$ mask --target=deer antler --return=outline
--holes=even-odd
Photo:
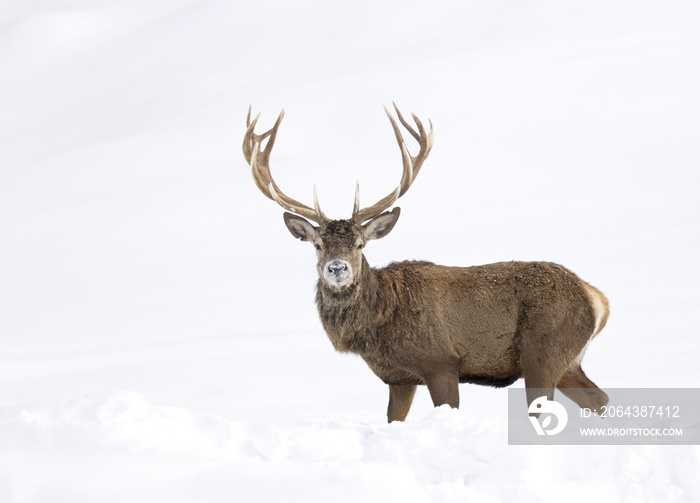
[[[359,209],[359,183],[356,187],[354,206],[352,219],[355,223],[360,224],[377,216],[394,204],[408,189],[415,179],[423,163],[427,157],[433,145],[433,126],[430,120],[430,132],[427,134],[421,120],[413,113],[412,117],[418,127],[418,132],[405,120],[395,103],[393,103],[394,108],[401,123],[419,144],[420,150],[416,156],[411,156],[396,122],[387,108],[385,110],[390,121],[397,141],[402,152],[403,170],[401,181],[397,189],[370,207]]]
[[[314,190],[314,209],[307,206],[284,194],[272,178],[269,165],[270,154],[275,141],[279,126],[284,116],[284,109],[279,115],[273,127],[269,130],[261,134],[256,134],[254,130],[260,115],[259,113],[251,122],[251,107],[249,107],[246,123],[247,129],[244,137],[242,149],[245,159],[251,167],[254,181],[261,192],[287,210],[302,216],[322,225],[330,221],[321,211],[315,186]],[[270,137],[264,149],[261,148],[261,142]]]

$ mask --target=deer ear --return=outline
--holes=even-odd
[[[387,235],[393,228],[397,221],[400,214],[400,208],[396,207],[390,212],[383,213],[369,221],[368,223],[362,226],[365,240],[379,239]]]
[[[315,241],[318,228],[314,226],[304,218],[287,212],[283,215],[286,226],[294,237],[304,241]]]

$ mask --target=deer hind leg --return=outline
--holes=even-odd
[[[553,399],[555,387],[566,370],[566,363],[561,362],[561,360],[556,358],[549,358],[534,348],[529,351],[521,352],[520,359],[520,363],[522,371],[522,375],[525,381],[526,395],[528,407],[532,404],[533,401],[542,396],[546,396],[549,401]]]
[[[388,422],[399,421],[404,421],[410,409],[416,390],[417,386],[410,384],[399,384],[395,385],[389,385],[390,395],[387,415],[388,419]]]
[[[545,371],[527,374],[523,371],[525,382],[527,404],[529,408],[533,401],[542,396],[546,396],[548,400],[553,400],[554,391],[556,380],[550,373]]]
[[[603,407],[607,405],[609,400],[608,395],[598,387],[586,376],[578,362],[573,362],[560,379],[556,387],[566,396],[577,404],[582,408],[586,408],[601,413]]]

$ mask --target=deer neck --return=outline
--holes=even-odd
[[[361,355],[371,353],[377,344],[377,329],[387,321],[388,313],[393,312],[391,298],[386,293],[376,271],[371,268],[363,255],[361,277],[345,290],[338,292],[329,287],[319,278],[316,299],[319,314],[324,328],[336,350],[356,353]]]

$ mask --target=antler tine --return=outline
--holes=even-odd
[[[359,187],[356,191],[356,200],[352,218],[356,223],[361,223],[377,216],[391,206],[410,188],[433,145],[433,126],[430,120],[430,132],[426,133],[424,126],[415,114],[411,114],[417,126],[418,132],[405,120],[395,103],[392,104],[402,125],[420,145],[420,152],[415,156],[411,156],[404,140],[400,129],[395,119],[385,106],[385,111],[389,119],[397,141],[401,150],[402,155],[403,169],[400,183],[396,190],[385,197],[375,204],[367,208],[359,210]]]
[[[359,181],[356,181],[356,185],[354,201],[353,208],[353,216],[357,214],[359,212],[360,208],[360,204],[359,185]]]
[[[392,103],[396,112],[400,122],[409,132],[419,144],[420,150],[418,154],[414,157],[409,154],[399,129],[392,117],[389,115],[393,127],[401,148],[405,164],[410,159],[412,172],[410,180],[405,186],[402,178],[402,191],[401,196],[408,189],[415,179],[424,161],[427,157],[433,145],[433,128],[432,121],[429,120],[430,127],[430,131],[427,135],[423,125],[419,118],[413,113],[411,115],[417,126],[419,132],[416,132],[408,122],[404,118],[396,104]]]
[[[255,143],[259,143],[256,140],[257,135],[255,135],[254,130],[256,124],[260,116],[260,112],[251,123],[250,119],[251,115],[251,107],[249,107],[246,123],[247,129],[244,138],[242,146],[244,157],[249,164],[251,164],[251,159],[252,153]]]
[[[246,123],[247,128],[244,138],[242,148],[245,160],[250,164],[254,181],[256,185],[263,194],[274,201],[287,210],[300,215],[322,225],[330,221],[320,209],[316,192],[314,187],[314,209],[284,194],[279,188],[271,176],[269,164],[270,154],[276,138],[279,126],[284,116],[284,109],[279,115],[273,127],[269,130],[261,134],[256,134],[254,130],[260,115],[259,113],[251,122],[251,107],[249,107]],[[269,138],[264,149],[261,148],[261,142],[267,138]]]

